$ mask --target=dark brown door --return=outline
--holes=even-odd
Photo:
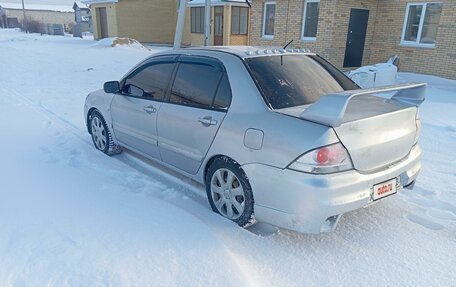
[[[368,26],[369,10],[361,9],[351,9],[346,45],[345,55],[344,62],[344,67],[360,67],[362,64],[363,55],[365,43],[367,27]]]
[[[98,14],[100,33],[101,38],[107,38],[108,36],[108,27],[107,16],[107,12],[105,7],[101,7],[103,8],[97,8]]]
[[[214,10],[215,10],[214,21],[214,45],[219,46],[223,45],[223,27],[224,7],[215,7]]]

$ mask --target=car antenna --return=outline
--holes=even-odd
[[[287,50],[286,49],[294,40],[293,39],[289,41],[283,48],[283,50]],[[283,55],[281,55],[281,65],[283,65]]]
[[[294,40],[293,39],[287,43],[283,48],[285,50]]]

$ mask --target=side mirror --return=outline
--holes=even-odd
[[[104,91],[106,93],[116,93],[120,92],[120,83],[117,81],[111,81],[104,83],[104,87],[103,85]]]

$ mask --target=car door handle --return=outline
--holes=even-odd
[[[208,116],[206,116],[202,118],[198,118],[198,121],[203,124],[201,125],[208,127],[206,126],[217,125],[217,121],[212,119],[212,117]]]
[[[149,114],[156,113],[157,109],[154,106],[150,105],[148,106],[146,106],[143,108],[145,112],[146,111]]]

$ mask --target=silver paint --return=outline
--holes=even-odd
[[[99,91],[89,94],[84,108],[87,121],[89,110],[96,109],[102,114],[110,128],[114,127],[113,139],[115,143],[130,149],[194,180],[204,184],[207,163],[216,156],[227,156],[237,162],[246,174],[252,188],[255,203],[254,210],[256,219],[282,227],[303,232],[316,233],[332,230],[343,213],[372,204],[369,200],[370,189],[376,184],[399,176],[403,186],[413,183],[419,172],[421,151],[418,145],[413,145],[416,131],[415,122],[417,108],[413,99],[425,96],[421,85],[406,88],[402,98],[385,99],[369,95],[359,95],[346,103],[340,126],[333,127],[314,119],[307,120],[300,117],[310,105],[272,111],[266,104],[243,62],[243,58],[256,57],[279,56],[257,52],[260,48],[248,47],[205,47],[160,52],[151,57],[174,54],[212,57],[221,61],[225,67],[232,90],[232,102],[228,111],[216,111],[145,100],[133,101]],[[332,174],[316,175],[291,170],[286,167],[303,154],[318,147],[340,142],[346,147],[353,161],[355,169]],[[307,52],[286,50],[285,54],[314,54]],[[150,127],[141,126],[140,121],[149,123]]]

